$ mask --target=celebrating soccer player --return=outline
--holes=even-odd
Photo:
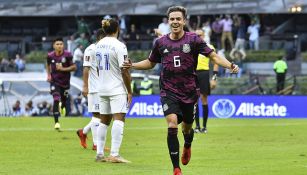
[[[195,106],[199,97],[199,90],[196,73],[197,59],[199,54],[205,55],[219,65],[229,69],[234,73],[238,73],[239,67],[226,59],[217,55],[201,38],[194,33],[186,32],[183,29],[186,23],[187,12],[185,8],[180,6],[174,6],[169,8],[167,12],[168,22],[171,28],[171,33],[161,37],[155,42],[149,58],[137,63],[125,62],[123,66],[127,69],[131,67],[135,69],[142,70],[151,69],[158,63],[162,63],[162,69],[160,76],[161,101],[165,117],[168,124],[168,131],[167,142],[170,156],[173,166],[173,171],[174,175],[182,175],[179,163],[179,141],[177,136],[178,130],[178,124],[182,123],[182,130],[184,138],[184,142],[183,152],[181,158],[182,165],[186,165],[189,163],[191,156],[191,146],[194,134],[192,127],[194,119]]]

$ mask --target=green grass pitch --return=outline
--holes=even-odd
[[[121,156],[133,162],[128,164],[94,163],[95,152],[90,149],[82,149],[76,134],[76,129],[84,126],[91,120],[87,118],[60,118],[62,132],[58,132],[53,129],[53,119],[49,117],[43,118],[0,118],[0,175],[172,175],[172,168],[166,142],[166,123],[164,119],[144,119],[128,118],[126,122],[123,141],[121,149]],[[209,119],[208,126],[208,134],[195,134],[192,150],[192,157],[190,163],[186,166],[181,165],[183,175],[307,175],[307,119]],[[180,146],[182,151],[183,139],[181,132],[179,132]],[[110,146],[110,127],[108,133],[107,146]],[[91,137],[89,137],[88,146],[92,145]]]

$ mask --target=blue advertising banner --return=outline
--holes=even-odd
[[[209,107],[209,117],[224,118],[307,118],[307,96],[270,96],[248,95],[212,95],[208,97]],[[163,117],[163,110],[160,101],[160,97],[157,95],[150,95],[148,96],[142,96],[134,97],[132,104],[128,113],[126,117]],[[200,115],[202,112],[201,103],[199,103],[200,111]]]
[[[213,95],[208,98],[210,112],[211,116],[221,118],[307,118],[307,96],[273,96],[245,95]]]

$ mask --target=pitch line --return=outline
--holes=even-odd
[[[263,127],[261,126],[276,127],[293,126],[306,125],[306,123],[280,123],[276,124],[226,124],[221,125],[219,124],[214,124],[210,125],[210,128],[229,127]],[[55,130],[51,127],[52,128],[0,128],[0,132],[17,131],[53,131]],[[148,127],[144,126],[146,127],[126,127],[125,130],[159,130],[164,129],[166,128],[162,126],[160,127]],[[60,130],[63,131],[75,131],[81,128],[66,128],[64,127]],[[179,127],[180,129],[180,126]]]

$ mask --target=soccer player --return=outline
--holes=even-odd
[[[76,70],[76,66],[73,62],[71,53],[65,50],[64,49],[64,43],[62,38],[56,38],[53,42],[54,51],[48,53],[47,60],[47,81],[50,82],[50,92],[53,97],[53,112],[55,124],[54,128],[57,130],[60,130],[59,116],[65,116],[66,114],[66,109],[65,107],[68,96],[70,85],[70,73]]]
[[[102,29],[98,29],[96,35],[96,43],[94,43],[87,47],[84,53],[83,64],[83,89],[82,94],[86,97],[88,98],[88,111],[93,113],[93,116],[91,120],[84,128],[77,131],[77,135],[79,136],[81,146],[87,149],[87,145],[86,141],[87,137],[87,133],[91,130],[93,139],[93,145],[92,150],[96,150],[97,141],[96,136],[97,138],[97,129],[99,125],[100,121],[99,116],[100,116],[99,111],[99,106],[98,83],[98,70],[97,61],[95,55],[96,46],[97,42],[101,40],[105,35],[104,31]]]
[[[100,114],[101,122],[98,127],[97,132],[97,152],[96,161],[100,162],[107,161],[117,163],[126,163],[130,162],[120,156],[119,151],[122,142],[125,118],[127,112],[131,103],[132,97],[130,70],[121,68],[125,59],[128,59],[128,54],[126,46],[117,39],[119,32],[119,26],[117,21],[113,19],[106,19],[102,21],[102,28],[106,35],[103,39],[98,42],[96,46],[96,57],[98,61],[99,77],[99,85],[98,89],[100,97]],[[111,131],[111,150],[110,155],[106,160],[104,153],[104,148],[106,139],[107,129],[113,117],[114,120]]]
[[[214,63],[213,70],[213,76],[210,83],[209,63],[210,59],[207,57],[199,53],[198,58],[198,62],[196,70],[198,82],[199,82],[200,91],[200,95],[202,106],[203,112],[202,117],[203,115],[203,128],[200,128],[199,117],[199,112],[198,105],[197,105],[195,117],[196,127],[194,130],[195,133],[207,133],[207,129],[208,111],[208,94],[209,96],[212,88],[213,90],[216,86],[216,81],[218,73],[218,65]],[[196,34],[204,40],[205,36],[203,30],[199,29],[195,31]],[[207,43],[208,47],[209,47],[215,51],[215,49],[212,45],[208,44]]]
[[[168,131],[167,142],[169,153],[173,166],[173,171],[174,175],[182,175],[179,163],[179,141],[177,136],[178,132],[178,124],[182,123],[182,129],[184,138],[184,142],[183,152],[181,158],[182,165],[186,165],[189,163],[191,155],[191,146],[194,134],[192,127],[194,119],[195,106],[199,97],[199,91],[196,74],[197,58],[199,54],[207,56],[216,63],[226,68],[230,69],[234,73],[238,72],[239,69],[237,65],[231,63],[226,59],[217,55],[212,49],[208,47],[204,41],[194,33],[186,32],[182,29],[186,23],[187,12],[185,8],[180,6],[174,6],[169,8],[167,12],[168,22],[171,28],[171,33],[163,36],[157,39],[149,56],[149,58],[137,63],[131,63],[131,61],[125,61],[123,67],[127,69],[131,67],[138,70],[144,70],[153,68],[158,63],[162,63],[162,70],[160,74],[160,90],[161,101],[164,113],[168,126]]]

